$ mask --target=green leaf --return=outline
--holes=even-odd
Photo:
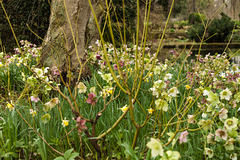
[[[74,149],[73,148],[68,150],[64,153],[64,158],[67,160],[71,153]]]
[[[41,121],[45,124],[49,122],[51,118],[51,117],[48,113],[46,114],[41,117]]]
[[[53,160],[66,160],[62,157],[58,157]]]
[[[6,158],[10,156],[15,157],[13,158],[18,158],[18,154],[14,152],[7,152],[9,153],[5,153],[4,157],[6,157]]]
[[[119,145],[123,146],[125,149],[125,151],[124,151],[126,155],[126,157],[130,158],[131,159],[138,160],[139,159],[136,155],[134,151],[130,145],[125,142],[123,143],[119,143]]]
[[[25,144],[23,140],[23,139],[16,141],[16,147],[19,148],[24,148],[25,147],[24,144]]]
[[[75,158],[80,155],[78,154],[80,153],[75,153],[77,152],[73,153],[68,157],[68,160],[76,160],[73,158]]]

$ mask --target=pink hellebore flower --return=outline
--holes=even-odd
[[[93,93],[89,93],[88,96],[87,103],[93,105],[94,106],[97,101],[96,95]]]
[[[101,60],[101,55],[97,54],[96,57],[98,60]]]
[[[113,66],[114,70],[118,70],[117,65],[118,64],[114,64]]]
[[[123,61],[119,61],[119,65],[120,67],[124,67],[124,62]]]
[[[54,69],[53,72],[54,75],[60,75],[60,71],[58,69]]]
[[[37,97],[34,96],[29,97],[31,98],[31,101],[33,101],[37,103],[40,99],[36,96]]]
[[[188,121],[187,119],[188,123],[190,123],[195,124],[196,122],[195,118],[194,120],[194,115],[187,115],[188,117]]]
[[[227,119],[228,115],[227,116],[228,110],[224,108],[222,108],[219,112],[219,116],[220,120]]]
[[[186,131],[185,131],[181,133],[179,139],[179,143],[181,144],[185,142],[187,142],[187,135],[190,134]]]
[[[85,126],[86,120],[85,119],[81,119],[79,116],[76,120],[77,125],[76,123],[76,125],[78,129],[78,132],[81,133],[82,131],[87,129],[87,126]]]
[[[38,55],[36,54],[32,54],[32,57],[38,57]]]
[[[215,132],[216,137],[221,138],[219,139],[227,140],[228,135],[227,132],[219,128],[219,130],[218,128]]]

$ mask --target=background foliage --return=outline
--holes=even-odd
[[[28,40],[38,45],[41,44],[42,41],[31,32],[30,31],[26,25],[27,23],[31,29],[41,37],[43,38],[45,35],[47,31],[49,22],[50,10],[49,0],[33,0],[29,1],[23,0],[3,0],[3,4],[10,19],[10,21],[12,25],[18,40],[25,39],[23,40]],[[3,10],[1,6],[0,8],[0,38],[2,39],[3,45],[4,46],[6,47],[6,51],[12,51],[13,47],[13,46],[17,46],[8,23]]]

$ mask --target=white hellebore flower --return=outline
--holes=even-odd
[[[40,78],[41,77],[42,77],[44,73],[42,69],[36,68],[34,70]]]
[[[177,87],[172,87],[168,92],[169,96],[174,97],[176,97],[179,92],[177,89]]]
[[[230,100],[231,95],[232,95],[231,91],[227,88],[221,92],[220,93],[220,97],[221,99]]]
[[[157,90],[158,89],[166,88],[166,83],[164,81],[160,80],[159,80],[155,82],[154,81],[154,86]]]
[[[208,96],[209,95],[209,91],[208,90],[204,90],[203,92],[203,96]]]
[[[158,139],[152,138],[151,138],[150,142],[147,143],[147,147],[151,149],[151,153],[152,157],[154,157],[159,156],[157,155],[163,156],[164,152],[162,145]]]
[[[85,93],[87,90],[87,88],[83,82],[80,82],[77,86],[77,87],[79,90],[80,95],[81,93]]]
[[[107,73],[109,74],[102,74],[101,76],[103,80],[107,81],[108,84],[112,79],[113,81],[113,76],[112,78],[111,73]]]
[[[169,73],[165,75],[164,79],[165,81],[171,79],[172,79],[172,77],[173,75]]]

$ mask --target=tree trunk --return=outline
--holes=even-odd
[[[85,59],[85,51],[87,43],[86,34],[87,29],[91,13],[91,9],[87,0],[65,0],[66,10],[64,4],[64,0],[52,0],[51,12],[50,19],[49,27],[43,43],[43,50],[41,58],[41,65],[51,67],[58,67],[61,71],[66,73],[69,69],[71,71],[76,69],[79,65],[79,61],[83,62]],[[97,6],[96,3],[97,0],[91,0],[94,5]],[[74,40],[75,39],[76,46],[75,47]],[[70,68],[68,67],[70,63]]]

